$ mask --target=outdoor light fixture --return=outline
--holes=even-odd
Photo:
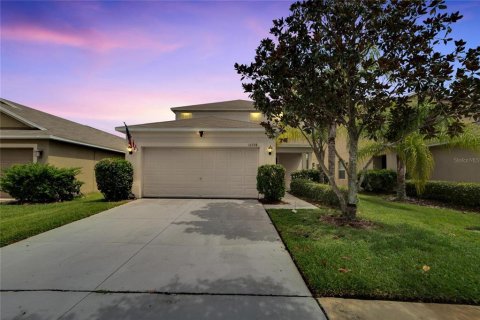
[[[133,149],[131,145],[128,145],[127,150],[129,154],[133,154]]]
[[[198,132],[200,137],[202,138],[204,134],[204,132],[205,131],[201,130]]]
[[[271,155],[273,150],[272,146],[270,145],[267,149],[269,155]]]
[[[43,154],[43,151],[41,150],[35,150],[35,157],[37,158],[41,158]]]

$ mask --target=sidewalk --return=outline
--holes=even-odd
[[[431,320],[473,320],[480,319],[480,306],[427,303],[398,302],[394,301],[366,300],[348,299],[336,298],[320,298],[318,300],[327,314],[329,320]]]

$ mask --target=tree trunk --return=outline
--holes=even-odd
[[[348,188],[347,205],[347,209],[343,216],[348,220],[355,220],[356,218],[358,198],[358,176],[357,172],[358,140],[354,135],[349,135],[349,152],[348,175]]]
[[[335,177],[335,169],[336,155],[335,150],[336,146],[335,142],[336,136],[336,123],[334,122],[330,125],[329,129],[328,138],[328,166],[329,174],[334,177]]]
[[[397,194],[396,199],[402,201],[406,199],[406,181],[405,177],[406,175],[406,171],[405,164],[401,158],[397,156]]]
[[[335,179],[335,175],[331,173],[325,165],[324,161],[319,161],[319,164],[322,170],[327,177],[330,185],[331,186],[339,201],[340,209],[344,215],[347,211],[347,203],[345,198],[343,194],[337,185]],[[322,152],[319,151],[314,149],[314,152],[318,160],[319,159],[324,158]]]

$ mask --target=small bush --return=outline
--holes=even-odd
[[[314,182],[321,183],[327,183],[328,179],[322,171],[317,169],[305,169],[301,170],[298,170],[291,173],[291,178],[292,180],[297,179],[305,179],[310,180]]]
[[[427,182],[424,192],[418,195],[413,181],[406,181],[406,188],[407,196],[438,201],[447,203],[476,208],[480,208],[480,183],[464,183],[444,181],[431,181]]]
[[[297,196],[306,198],[311,200],[316,201],[329,206],[339,206],[338,198],[332,189],[331,185],[322,184],[313,182],[309,180],[303,179],[293,179],[290,185],[290,193]],[[347,194],[347,189],[340,187],[342,193]]]
[[[259,193],[263,194],[266,200],[273,201],[279,201],[285,194],[285,168],[280,165],[263,165],[258,168],[257,177],[257,189]]]
[[[133,182],[133,166],[127,160],[116,158],[107,158],[98,162],[95,166],[95,174],[97,183],[97,187],[107,201],[118,201],[128,199],[131,194],[131,190]]]
[[[384,169],[377,170],[366,170],[365,175],[363,182],[361,186],[364,190],[368,192],[379,193],[391,193],[395,190],[397,183],[397,175],[396,171],[392,170]]]
[[[21,202],[42,203],[60,201],[68,201],[80,195],[80,188],[83,183],[77,180],[76,177],[80,172],[80,168],[58,168],[47,164],[31,163],[30,164],[14,165],[12,167],[5,169],[0,180],[0,189],[8,194],[12,197]]]

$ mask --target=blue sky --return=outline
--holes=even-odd
[[[250,62],[261,39],[267,36],[273,19],[288,15],[289,1],[231,1],[227,2],[187,1],[62,1],[1,1],[1,96],[26,105],[111,132],[124,121],[132,124],[137,123],[168,120],[174,118],[169,107],[215,101],[247,98],[241,87],[240,79],[233,68],[235,62],[245,63]],[[448,1],[449,10],[459,10],[465,17],[454,28],[454,38],[464,38],[470,46],[480,46],[480,1]]]

